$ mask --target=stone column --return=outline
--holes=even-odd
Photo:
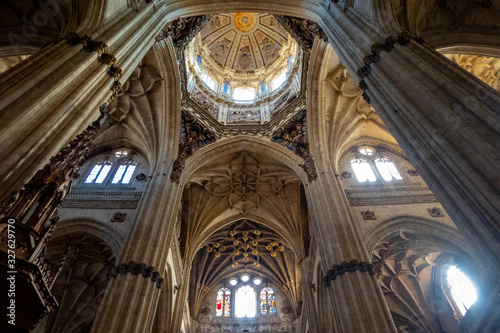
[[[92,328],[92,333],[131,332],[150,332],[153,326],[156,309],[164,277],[165,267],[170,246],[170,242],[180,202],[181,192],[177,183],[173,182],[169,178],[171,163],[169,163],[170,168],[156,172],[149,182],[135,216],[133,227],[126,241],[117,266],[111,273],[112,278],[108,286]]]
[[[316,259],[312,257],[308,257],[303,259],[299,262],[300,268],[301,279],[302,287],[302,295],[304,304],[302,308],[302,315],[306,315],[309,326],[311,332],[315,332],[319,329],[320,325],[318,321],[318,314],[317,314],[315,301],[313,295],[318,289],[318,286],[314,286],[314,281],[311,280],[313,274],[310,270],[312,266],[310,262]],[[305,326],[303,329],[305,330]]]
[[[352,219],[346,197],[339,180],[334,175],[328,162],[318,166],[318,176],[316,180],[309,183],[305,188],[308,198],[308,203],[312,219],[312,228],[318,243],[318,249],[321,255],[324,271],[329,271],[323,282],[327,284],[333,311],[333,323],[332,332],[396,332],[395,326],[373,270],[369,256]]]
[[[375,26],[370,26],[350,7],[345,14],[337,6],[332,4],[330,11],[325,11],[324,28],[331,44],[351,74],[358,77],[365,96],[370,102],[438,199],[475,250],[486,272],[500,278],[500,112],[500,93],[451,62],[420,40],[404,34],[384,37]]]
[[[155,37],[164,25],[165,15],[163,7],[156,7],[151,3],[140,6],[136,12],[130,8],[90,36],[71,34],[68,37],[45,47],[19,65],[5,72],[0,75],[0,177],[0,198],[13,191],[19,190],[32,176],[39,169],[67,143],[90,124],[98,115],[99,106],[113,94],[109,87],[113,84],[115,94],[119,89],[119,83],[125,81],[154,42]]]
[[[474,250],[488,283],[482,286],[478,302],[471,310],[465,320],[468,332],[496,331],[500,325],[498,321],[500,308],[500,165],[500,94],[489,86],[444,57],[423,41],[407,34],[395,31],[392,36],[388,36],[350,7],[345,12],[332,3],[331,10],[325,10],[322,26],[333,47],[350,73],[358,78],[365,97],[372,105],[426,182]],[[474,323],[468,322],[473,315],[478,317]]]

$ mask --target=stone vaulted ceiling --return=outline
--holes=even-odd
[[[202,42],[207,46],[213,59],[223,68],[229,68],[238,71],[250,71],[271,66],[280,56],[280,51],[282,47],[288,40],[288,34],[272,15],[267,14],[245,13],[223,14],[215,15],[201,31]]]

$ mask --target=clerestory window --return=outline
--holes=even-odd
[[[85,180],[85,184],[91,184],[93,183],[98,184],[102,184],[107,177],[113,165],[114,164],[110,161],[105,160],[107,161],[101,161],[95,164]]]
[[[356,154],[356,158],[351,160],[351,166],[357,181],[361,183],[368,182],[376,182],[378,179],[386,182],[403,179],[396,166],[393,160],[380,154],[379,153],[376,157],[374,148],[367,147],[363,147],[358,150],[360,154]]]

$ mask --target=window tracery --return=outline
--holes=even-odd
[[[85,184],[90,184],[94,183],[97,184],[101,184],[103,183],[112,167],[113,163],[110,161],[101,161],[97,163],[96,162],[85,180]]]
[[[375,156],[375,149],[368,147],[360,147],[355,158],[351,160],[351,166],[358,182],[362,183],[367,182],[375,182],[378,180],[389,182],[403,179],[396,166],[393,160],[379,153],[378,156]]]
[[[249,285],[245,285],[237,289],[236,293],[235,306],[235,316],[238,318],[254,318],[256,315],[256,296],[254,288]]]
[[[131,157],[129,151],[125,150],[118,150],[105,158],[93,163],[83,183],[86,184],[98,184],[103,185],[107,184],[120,185],[125,185],[130,183],[139,163]]]

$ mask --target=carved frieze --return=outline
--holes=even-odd
[[[194,153],[198,149],[216,141],[216,135],[202,125],[191,115],[186,111],[181,111],[181,137],[179,145],[179,154],[174,163],[170,177],[173,182],[178,182],[185,164],[186,159]]]
[[[291,36],[295,39],[302,49],[307,50],[311,50],[316,36],[324,41],[328,43],[328,39],[326,35],[323,31],[318,23],[305,19],[280,15],[275,15],[275,17],[283,26]]]
[[[184,49],[189,43],[211,18],[211,15],[200,15],[202,16],[197,16],[185,18],[180,18],[176,20],[169,22],[166,26],[160,33],[157,38],[157,42],[165,38],[171,37],[173,44],[176,48]]]
[[[311,181],[317,178],[317,174],[314,161],[309,152],[309,145],[307,131],[307,123],[306,110],[304,109],[295,116],[283,126],[271,134],[271,141],[278,143],[294,152],[304,160],[304,164],[300,165],[307,173],[309,181]]]

